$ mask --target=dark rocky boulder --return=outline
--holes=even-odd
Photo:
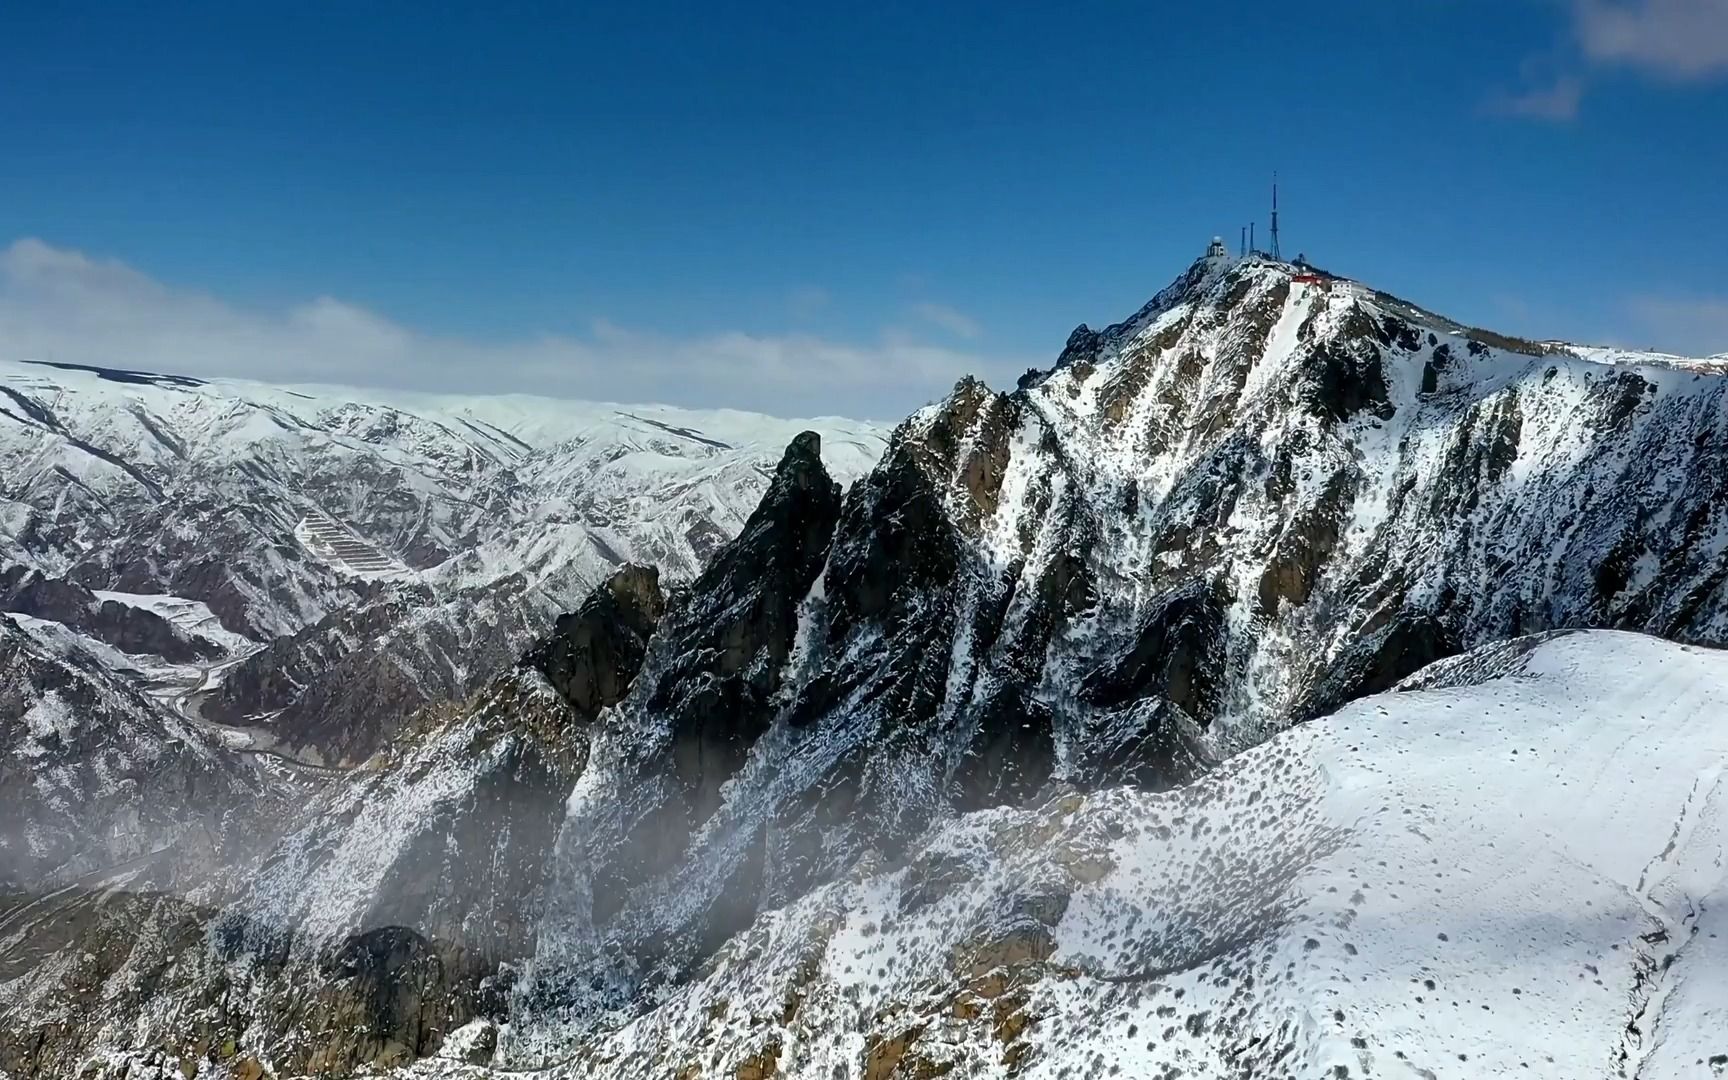
[[[527,653],[522,662],[541,672],[579,715],[590,721],[604,708],[621,701],[641,666],[651,636],[665,612],[666,603],[656,567],[624,566],[591,594],[576,611],[559,616],[551,633]]]

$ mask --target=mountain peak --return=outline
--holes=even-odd
[[[790,470],[805,472],[813,468],[821,471],[821,436],[817,431],[806,430],[796,434],[789,443],[776,472],[784,473]]]

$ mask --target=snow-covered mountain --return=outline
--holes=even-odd
[[[202,701],[207,716],[238,724],[268,721],[283,744],[312,760],[361,761],[414,707],[472,693],[623,561],[657,564],[672,580],[691,578],[752,510],[784,442],[813,424],[726,411],[702,412],[514,397],[444,398],[329,388],[299,388],[37,364],[0,364],[0,608],[67,623],[126,652],[210,661],[246,655]],[[883,440],[871,425],[836,420],[813,423],[828,436],[829,464],[841,476],[858,476],[874,462]],[[218,620],[216,648],[180,640],[155,617],[150,596],[201,603]]]
[[[0,1067],[16,1075],[337,1074],[388,1068],[437,1077],[523,1070],[565,1077],[1002,1077],[1679,1076],[1728,1067],[1714,940],[1724,818],[1715,786],[1727,752],[1728,374],[1720,364],[1526,342],[1462,326],[1354,282],[1268,260],[1206,257],[1124,323],[1075,331],[1055,366],[1000,394],[971,379],[897,428],[870,474],[846,488],[829,431],[790,437],[750,516],[681,587],[641,566],[620,569],[467,704],[423,707],[358,770],[323,784],[270,849],[171,911],[152,894],[153,935],[78,934],[26,944],[57,907],[85,920],[91,889],[0,906]],[[331,511],[351,537],[306,514],[302,549],[361,564],[413,556]],[[355,761],[347,724],[310,742]],[[220,683],[259,696],[238,668]],[[472,599],[510,597],[495,578]],[[263,666],[293,679],[292,654]],[[362,568],[363,584],[402,572]]]

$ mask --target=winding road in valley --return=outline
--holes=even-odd
[[[269,759],[301,775],[328,777],[343,775],[348,769],[330,765],[311,757],[298,756],[283,746],[273,733],[261,727],[232,725],[209,719],[203,713],[203,706],[219,682],[221,672],[245,659],[238,657],[210,667],[195,669],[198,677],[152,691],[159,699],[165,701],[177,715],[225,748],[235,752]]]

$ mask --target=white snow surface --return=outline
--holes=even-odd
[[[1566,350],[1592,362],[1610,364],[1653,365],[1705,372],[1720,371],[1728,364],[1728,353],[1700,358],[1648,350],[1638,350],[1607,346],[1584,346],[1555,343]]]
[[[832,885],[763,918],[724,949],[702,977],[621,1027],[589,1035],[591,1050],[548,1070],[551,1075],[661,1077],[694,1060],[723,1076],[775,1040],[783,1076],[859,1078],[867,1047],[911,1032],[911,1054],[962,1077],[1011,1076],[991,1009],[1005,999],[1028,1018],[1021,1076],[1232,1077],[1698,1077],[1728,1049],[1724,845],[1728,808],[1719,784],[1728,753],[1728,654],[1618,632],[1587,632],[1483,650],[1430,668],[1409,689],[1365,699],[1249,750],[1189,787],[1158,795],[1120,789],[950,818],[934,826],[902,870]],[[1011,996],[955,973],[974,948],[1026,920],[1030,897],[1057,898],[1048,959]],[[912,900],[933,866],[955,879],[932,899]],[[454,1069],[443,1060],[415,1067],[423,1075]],[[790,1022],[781,1019],[792,994],[801,1002]]]

